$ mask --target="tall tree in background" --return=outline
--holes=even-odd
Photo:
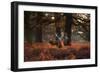
[[[71,29],[73,21],[72,13],[66,13],[64,14],[66,18],[65,23],[65,33],[66,33],[68,38],[67,43],[67,45],[70,45],[71,41]]]
[[[35,42],[42,42],[42,25],[41,21],[42,17],[43,14],[40,12],[36,13],[38,12],[31,12],[25,11],[24,14],[24,32],[25,38],[28,42],[29,40],[29,43],[32,43],[33,42],[33,38],[35,38]]]

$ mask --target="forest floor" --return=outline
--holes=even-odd
[[[63,45],[65,46],[60,48],[56,45],[52,45],[49,43],[33,43],[32,45],[28,43],[24,43],[24,60],[25,62],[32,61],[40,61],[55,60],[67,60],[82,59],[89,59],[90,57],[90,43],[88,42],[83,42],[85,43],[79,42],[72,42],[71,45],[67,46],[68,45]]]

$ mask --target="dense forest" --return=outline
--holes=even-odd
[[[44,12],[40,12],[24,11],[24,61],[31,61],[52,60],[71,59],[83,59],[90,58],[90,14],[82,13],[66,13]]]

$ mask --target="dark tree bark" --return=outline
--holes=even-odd
[[[73,21],[72,13],[65,13],[64,15],[66,16],[65,27],[65,33],[67,33],[68,40],[67,41],[67,45],[70,45],[71,41],[71,29]]]
[[[24,14],[24,36],[25,36],[24,40],[25,40],[31,44],[32,44],[32,36],[31,38],[32,34],[31,36],[32,32],[32,31],[30,27],[31,24],[29,23],[30,21],[30,16],[31,12],[29,12],[25,11]]]
[[[40,23],[40,22],[42,18],[42,13],[38,13],[37,18],[37,26],[38,26],[36,30],[36,42],[42,42],[42,23]]]

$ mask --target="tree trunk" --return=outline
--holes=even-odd
[[[42,23],[40,23],[42,17],[42,13],[38,13],[37,18],[37,24],[38,28],[36,30],[36,42],[42,42]]]
[[[73,20],[72,17],[72,13],[65,13],[64,15],[66,16],[65,27],[65,33],[67,33],[68,41],[67,39],[67,44],[65,45],[70,45],[71,43],[71,29]]]

